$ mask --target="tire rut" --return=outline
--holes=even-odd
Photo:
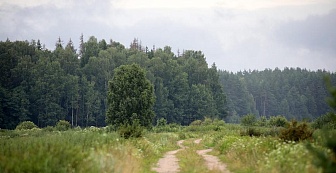
[[[181,150],[185,149],[185,146],[182,145],[184,141],[185,140],[181,140],[177,142],[177,145],[181,148],[179,149],[167,152],[164,156],[163,158],[159,159],[158,164],[157,162],[157,167],[153,168],[152,169],[152,170],[157,172],[158,173],[175,173],[179,172],[179,167],[178,160],[175,155],[175,154]]]
[[[159,159],[158,163],[157,163],[156,167],[152,168],[152,170],[157,172],[158,173],[176,173],[180,171],[179,169],[180,169],[178,162],[179,161],[177,157],[175,156],[177,152],[178,152],[186,148],[183,144],[184,140],[177,141],[177,145],[181,148],[176,150],[170,151],[165,154],[163,158]],[[226,168],[226,164],[222,163],[218,158],[218,157],[212,155],[208,155],[207,153],[212,151],[212,149],[206,149],[202,150],[198,150],[195,152],[201,156],[202,156],[209,170],[216,170],[225,173],[230,173],[230,171]],[[193,142],[198,145],[201,141],[201,139],[197,139]]]
[[[197,150],[196,152],[203,157],[207,166],[209,170],[216,170],[220,171],[224,173],[230,173],[230,171],[225,167],[227,167],[226,164],[222,163],[219,159],[218,157],[211,155],[206,154],[214,149],[205,149],[203,150]],[[201,141],[201,139],[198,139],[194,141],[194,143],[199,144]]]

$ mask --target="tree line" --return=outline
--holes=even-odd
[[[0,103],[0,128],[13,129],[21,122],[28,120],[33,122],[40,127],[53,126],[60,120],[68,120],[72,126],[106,126],[105,118],[108,106],[107,99],[108,83],[113,77],[114,69],[122,65],[131,64],[137,64],[146,70],[146,78],[154,85],[155,101],[154,108],[155,118],[153,124],[159,119],[164,118],[169,123],[174,123],[186,125],[197,119],[202,119],[206,117],[222,119],[227,115],[224,91],[220,83],[217,68],[214,64],[209,68],[204,55],[201,51],[186,50],[182,54],[175,55],[169,46],[162,48],[154,48],[143,47],[137,39],[133,40],[129,48],[112,40],[108,42],[103,39],[98,41],[96,37],[92,36],[86,42],[81,34],[79,50],[76,50],[71,38],[65,46],[60,37],[56,42],[54,50],[47,50],[40,41],[13,41],[8,40],[0,42]]]
[[[329,77],[334,86],[336,83],[336,74],[323,70],[311,71],[306,69],[296,68],[284,68],[283,70],[277,69],[266,69],[262,71],[255,70],[245,71],[234,73],[220,70],[219,73],[221,83],[224,87],[227,98],[228,117],[228,121],[235,122],[239,122],[240,117],[244,115],[251,114],[268,117],[281,115],[286,117],[289,120],[293,119],[300,120],[313,120],[317,118],[321,115],[332,111],[326,102],[326,98],[330,96],[326,86],[324,78]]]
[[[21,122],[28,120],[33,122],[40,127],[53,126],[60,120],[68,120],[72,126],[106,126],[106,121],[108,84],[114,75],[114,70],[122,65],[137,64],[146,71],[146,77],[154,86],[155,99],[154,108],[155,117],[153,123],[162,118],[171,123],[187,125],[196,120],[204,119],[204,117],[222,119],[231,122],[238,122],[243,115],[251,114],[269,117],[275,115],[282,115],[289,119],[313,119],[331,110],[324,101],[328,94],[323,80],[323,76],[330,76],[332,83],[336,84],[336,74],[321,70],[313,71],[298,68],[271,69],[238,72],[234,73],[217,69],[215,64],[209,66],[204,55],[201,51],[188,50],[174,54],[169,46],[162,48],[152,48],[144,47],[138,39],[134,39],[128,48],[118,42],[111,40],[99,40],[92,35],[86,42],[81,34],[79,47],[77,51],[71,39],[65,45],[59,37],[53,50],[46,49],[39,40],[25,41],[12,41],[8,40],[0,42],[0,128],[13,129]]]

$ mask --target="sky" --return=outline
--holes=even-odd
[[[111,39],[121,43],[128,47],[134,38],[138,38],[144,46],[162,48],[167,45],[171,47],[174,52],[186,50],[201,50],[204,54],[209,65],[215,63],[218,69],[235,72],[243,70],[258,70],[291,67],[298,67],[313,70],[324,69],[328,71],[336,72],[336,0],[222,0],[91,0],[0,0],[0,40],[5,41],[8,37],[11,41],[20,40],[39,40],[49,49],[53,50],[59,36],[66,45],[70,38],[78,49],[79,38],[82,33],[86,41],[91,35],[108,41]]]

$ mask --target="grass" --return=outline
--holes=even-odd
[[[149,132],[147,132],[140,138],[122,139],[116,132],[107,132],[106,128],[98,128],[92,127],[85,129],[78,128],[67,131],[53,131],[54,129],[8,130],[0,130],[0,172],[14,172],[98,172],[147,173],[154,172],[150,169],[155,166],[158,160],[168,151],[175,150],[179,148],[176,144],[177,140],[185,139],[184,145],[189,147],[177,153],[181,172],[209,172],[202,157],[195,152],[202,149],[211,148],[215,149],[210,154],[218,156],[223,162],[227,164],[229,170],[239,173],[256,172],[266,173],[291,172],[295,173],[304,172],[321,172],[321,170],[316,168],[311,162],[315,159],[305,146],[309,141],[316,147],[324,149],[321,145],[323,139],[318,130],[313,134],[314,140],[302,142],[284,142],[277,137],[277,133],[278,129],[262,127],[255,127],[262,135],[259,137],[242,136],[241,133],[247,128],[242,126],[234,124],[181,127],[175,125],[170,129],[166,127]],[[194,144],[193,140],[201,137],[203,141],[199,144]]]
[[[218,137],[217,135],[207,136],[205,140],[211,140],[218,156],[226,163],[231,171],[244,173],[245,172],[285,172],[319,172],[312,164],[313,157],[306,148],[303,143],[284,142],[273,137],[259,137],[237,136],[226,136]]]
[[[163,154],[170,149],[177,148],[175,142],[178,138],[177,134],[165,133],[156,134],[152,133],[146,134],[143,138],[126,140],[120,137],[115,133],[103,133],[95,131],[86,130],[58,132],[47,132],[40,130],[34,131],[11,131],[1,132],[0,151],[0,172],[63,172],[151,172],[150,169]]]
[[[177,158],[179,158],[179,159],[180,172],[191,173],[189,172],[196,173],[215,173],[219,171],[210,171],[205,164],[204,160],[202,156],[198,155],[196,151],[199,150],[204,149],[202,145],[200,144],[196,144],[192,141],[194,141],[194,138],[192,138],[186,141],[182,144],[187,147],[185,149],[178,152],[177,154]]]

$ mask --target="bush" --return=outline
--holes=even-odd
[[[180,132],[179,134],[178,132],[178,138],[181,140],[183,140],[187,138],[185,133]]]
[[[214,125],[219,126],[224,126],[225,125],[225,121],[223,120],[215,119],[213,122]]]
[[[141,126],[139,122],[139,120],[134,120],[132,124],[125,124],[119,127],[118,132],[118,134],[122,137],[126,139],[131,138],[137,138],[142,137],[144,131],[144,127]]]
[[[157,126],[166,126],[167,124],[167,120],[165,118],[161,118],[157,120]]]
[[[323,147],[328,149],[331,152],[326,151],[326,150],[321,148],[315,147],[310,143],[305,144],[307,148],[315,157],[315,158],[313,162],[316,166],[322,168],[322,172],[324,173],[328,173],[335,172],[336,168],[336,133],[331,133],[333,132],[326,129],[325,128],[322,132],[323,141],[322,144]]]
[[[47,126],[43,128],[44,131],[51,132],[55,130],[56,129],[52,126]]]
[[[190,126],[198,126],[202,125],[202,121],[200,120],[196,120],[192,122],[191,121]]]
[[[261,116],[259,120],[257,121],[257,125],[260,126],[267,126],[267,122],[268,124],[266,116]]]
[[[115,126],[111,125],[109,125],[104,128],[105,132],[109,133],[112,132],[116,132],[116,130],[117,130]]]
[[[279,115],[277,116],[271,116],[269,120],[269,124],[270,126],[281,127],[285,127],[288,123],[287,119],[286,118],[286,117]]]
[[[281,132],[279,137],[283,140],[288,141],[300,141],[308,139],[312,137],[313,131],[309,129],[309,128],[306,122],[300,123],[299,126],[297,121],[292,121],[289,126],[289,127],[281,131]]]
[[[71,125],[68,121],[63,120],[59,120],[57,123],[55,128],[59,131],[65,131],[69,129],[70,129]]]
[[[272,136],[274,137],[279,136],[279,135],[284,128],[285,127],[272,127],[270,128],[264,129],[262,132],[263,135],[266,136]]]
[[[241,124],[245,126],[251,126],[255,125],[256,121],[256,116],[252,114],[250,114],[243,116],[241,119]]]
[[[33,122],[29,121],[23,121],[25,122],[21,122],[18,126],[17,124],[16,130],[29,130],[34,128],[38,128]]]
[[[242,136],[251,136],[249,137],[256,136],[260,136],[262,135],[260,131],[255,128],[251,127],[252,128],[248,128],[241,131],[240,134]]]
[[[202,125],[211,125],[213,123],[212,119],[208,118],[205,118],[203,122],[202,121]]]
[[[336,129],[336,117],[335,113],[330,112],[326,114],[319,117],[313,122],[312,127],[318,129],[326,128],[329,129]]]

